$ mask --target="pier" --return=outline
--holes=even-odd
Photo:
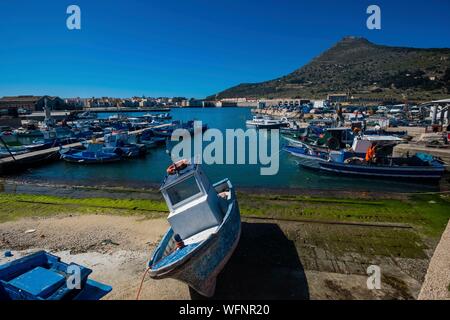
[[[65,118],[72,113],[79,114],[84,112],[99,113],[119,113],[142,112],[170,112],[171,108],[161,108],[157,107],[145,108],[127,108],[123,107],[119,108],[115,107],[103,107],[101,108],[90,108],[79,110],[52,111],[51,116],[56,120],[61,120]],[[45,112],[34,112],[27,115],[22,115],[19,117],[23,120],[35,120],[39,121],[44,120],[45,116]]]
[[[28,167],[55,160],[58,158],[58,152],[62,147],[66,148],[77,147],[83,146],[81,142],[69,144],[66,145],[26,153],[18,155],[2,158],[0,160],[0,176],[8,172],[29,168]],[[171,124],[164,124],[146,128],[128,132],[129,135],[137,135],[141,134],[145,131],[151,129],[163,128],[168,126]],[[96,140],[101,142],[103,138],[101,138]],[[88,140],[88,142],[92,142],[94,140]]]

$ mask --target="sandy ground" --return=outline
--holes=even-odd
[[[357,226],[327,226],[316,224],[271,221],[263,222],[246,219],[243,223],[241,240],[233,256],[219,277],[215,298],[228,299],[415,299],[419,293],[428,263],[429,257],[413,259],[399,257],[396,251],[388,252],[389,257],[370,254],[380,248],[360,243],[364,250],[358,249],[343,236],[351,231],[356,237],[367,237],[367,233]],[[27,219],[0,224],[0,264],[37,250],[45,249],[57,254],[66,262],[75,262],[93,269],[92,278],[113,286],[113,291],[104,299],[134,299],[151,253],[169,226],[164,218],[151,220],[140,217],[125,217],[98,215],[85,216],[74,216]],[[172,279],[156,280],[146,278],[140,299],[196,299],[202,298],[190,291],[186,285]],[[379,263],[383,271],[383,284],[381,290],[367,290],[366,266]],[[330,248],[339,241],[340,236],[346,241],[339,250]],[[11,249],[15,257],[5,259],[3,251]],[[396,244],[389,250],[397,250]]]
[[[450,222],[446,228],[430,262],[423,286],[419,295],[419,300],[441,300],[443,299],[450,300]]]
[[[149,220],[138,218],[111,216],[95,215],[91,216],[76,216],[68,217],[25,219],[18,222],[8,222],[0,225],[0,241],[1,247],[12,248],[19,251],[12,251],[16,255],[11,258],[0,257],[0,263],[17,258],[27,253],[43,249],[55,253],[66,262],[75,262],[93,269],[92,279],[111,285],[114,290],[105,298],[110,299],[134,299],[136,295],[145,268],[152,251],[162,236],[168,225],[165,219]],[[155,281],[147,278],[141,295],[142,299],[164,299],[189,298],[189,291],[186,286],[174,280]],[[28,230],[37,230],[31,233],[24,233]]]

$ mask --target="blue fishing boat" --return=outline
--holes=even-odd
[[[67,162],[83,164],[98,164],[116,162],[122,160],[122,157],[118,154],[114,152],[105,152],[102,144],[89,143],[84,151],[78,148],[62,149],[60,151],[61,159]]]
[[[62,262],[60,258],[44,251],[40,251],[12,261],[0,266],[0,300],[97,300],[109,293],[113,288],[88,278],[92,270],[83,266],[73,263],[69,264]],[[76,273],[79,275],[79,285],[73,285],[71,277]]]
[[[166,141],[166,138],[158,136],[153,132],[154,131],[150,129],[145,131],[144,131],[140,137],[139,138],[139,143],[146,145],[147,148],[154,148],[165,145]]]
[[[118,132],[116,133],[106,134],[104,137],[104,145],[103,152],[110,153],[115,153],[127,158],[132,158],[140,156],[145,154],[147,150],[146,146],[143,144],[139,144],[135,143],[136,136],[131,136],[124,132]],[[132,141],[130,140],[135,139]]]
[[[378,164],[366,164],[362,162],[360,164],[342,163],[332,161],[320,163],[320,170],[328,172],[342,174],[349,176],[371,177],[382,178],[391,178],[411,180],[423,180],[438,181],[442,178],[445,169],[442,163],[435,159],[428,161],[424,161],[420,154],[413,155],[415,156],[404,158],[392,158],[387,161],[389,162]]]
[[[177,130],[178,129],[183,129],[189,131],[190,135],[194,135],[195,131],[194,125],[194,121],[192,120],[186,122],[182,122],[182,121],[177,120],[171,122],[170,125],[159,128],[154,128],[152,129],[156,136],[168,138],[172,135],[173,131]],[[201,132],[205,132],[208,128],[207,124],[202,124]]]
[[[331,173],[354,177],[379,178],[391,178],[414,181],[421,180],[437,181],[441,179],[444,173],[445,169],[442,161],[430,155],[419,153],[412,156],[404,157],[392,157],[393,146],[400,140],[398,137],[380,136],[366,136],[356,138],[351,149],[335,151],[325,151],[315,150],[306,146],[287,146],[283,149],[297,158],[300,166],[310,169]]]
[[[241,229],[240,213],[234,189],[230,181],[226,179],[215,184],[211,184],[199,165],[189,164],[184,160],[169,167],[168,174],[161,187],[161,191],[170,210],[169,221],[170,227],[154,252],[149,263],[149,275],[155,279],[172,278],[182,281],[202,295],[208,297],[214,296],[216,282],[216,278],[232,255],[239,241]]]
[[[282,137],[291,145],[298,146],[306,145],[315,149],[330,150],[339,150],[347,147],[347,146],[352,144],[355,138],[361,135],[368,136],[392,136],[400,138],[406,136],[406,132],[392,133],[388,133],[384,130],[367,130],[361,133],[355,133],[350,127],[324,128],[311,126],[304,128],[301,133],[295,135],[282,133]]]

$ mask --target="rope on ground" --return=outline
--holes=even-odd
[[[150,270],[150,267],[148,267],[144,273],[144,274],[141,281],[139,289],[137,293],[136,300],[139,300],[140,294],[142,289],[143,283],[147,274]]]

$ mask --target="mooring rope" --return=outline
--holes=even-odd
[[[144,273],[144,274],[141,281],[139,289],[137,293],[136,300],[139,300],[140,294],[142,289],[143,283],[147,274],[150,270],[150,267],[148,267]]]

